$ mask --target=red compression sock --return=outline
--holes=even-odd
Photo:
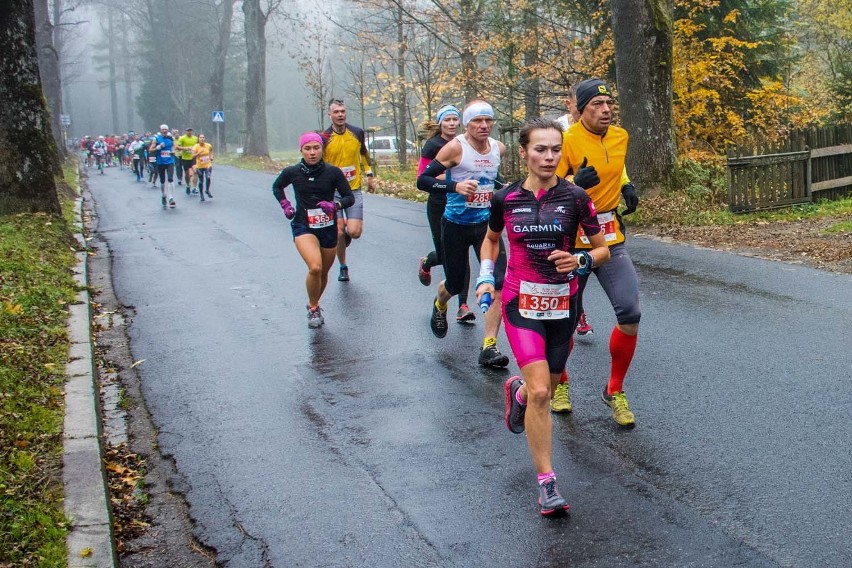
[[[612,332],[609,345],[611,357],[611,374],[607,388],[607,395],[623,390],[623,384],[626,374],[634,356],[638,335],[632,336],[626,334],[620,331],[616,325]]]

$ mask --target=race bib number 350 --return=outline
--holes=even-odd
[[[329,216],[320,208],[316,208],[314,209],[308,209],[307,214],[308,224],[309,228],[316,229],[328,227],[335,223],[335,219]]]
[[[525,318],[541,320],[546,319],[561,319],[568,318],[570,314],[570,291],[569,284],[541,284],[522,281],[520,287],[518,305],[520,314]]]
[[[490,202],[493,196],[494,188],[493,184],[486,185],[481,185],[471,194],[466,196],[465,206],[471,208],[486,208],[490,207]]]

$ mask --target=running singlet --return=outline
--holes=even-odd
[[[156,156],[156,163],[163,165],[174,164],[174,151],[173,153],[174,142],[172,138],[164,136],[161,134],[156,135],[156,145],[153,151]],[[156,148],[161,144],[165,145],[161,148]]]
[[[569,127],[563,134],[562,157],[557,167],[556,175],[562,177],[570,173],[576,173],[584,159],[588,157],[588,165],[594,166],[601,180],[599,184],[586,190],[594,203],[598,212],[598,217],[605,234],[608,247],[625,241],[620,221],[615,214],[621,198],[621,190],[625,168],[625,162],[629,138],[627,131],[619,127],[610,125],[603,136],[590,132],[580,121]],[[580,248],[590,248],[589,241],[579,234],[575,245]]]
[[[362,167],[367,173],[371,173],[369,154],[366,148],[365,139],[363,130],[347,123],[343,134],[338,134],[330,127],[322,133],[324,144],[323,158],[326,163],[340,168],[350,185],[351,189],[356,190],[360,189],[362,185],[361,171]]]
[[[506,229],[509,245],[509,256],[503,291],[507,293],[530,297],[536,296],[536,291],[549,290],[531,301],[538,302],[547,297],[556,304],[554,299],[563,296],[566,310],[568,298],[577,292],[577,280],[574,273],[557,273],[556,264],[546,258],[556,250],[574,251],[574,236],[581,226],[590,236],[600,232],[593,203],[585,191],[559,177],[556,186],[546,191],[540,200],[518,182],[496,192],[492,201],[489,227],[496,232]],[[522,301],[518,308],[524,309]]]
[[[319,229],[336,225],[336,215],[327,215],[317,206],[320,201],[335,201],[335,189],[340,195],[341,208],[345,208],[354,204],[355,200],[354,195],[341,170],[323,162],[309,169],[305,168],[302,163],[284,168],[278,177],[273,183],[273,194],[279,202],[285,197],[284,189],[291,184],[294,190],[296,211],[293,222],[299,222],[312,229]]]
[[[208,143],[199,143],[193,146],[192,153],[197,153],[196,160],[196,167],[199,169],[207,169],[212,165],[211,161],[212,145]]]
[[[462,157],[459,164],[446,171],[446,180],[458,182],[472,179],[479,181],[479,187],[473,195],[465,196],[454,192],[447,194],[447,203],[444,216],[448,221],[463,225],[475,225],[488,221],[489,217],[489,208],[494,191],[494,187],[501,161],[499,144],[497,140],[489,138],[490,150],[485,154],[480,154],[473,148],[463,135],[457,137],[462,146]]]

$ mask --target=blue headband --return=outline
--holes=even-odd
[[[483,116],[493,119],[494,117],[494,112],[492,106],[486,102],[482,101],[478,101],[469,106],[464,110],[463,119],[463,126],[467,126],[470,121],[477,117]]]
[[[444,118],[451,115],[454,115],[460,119],[461,119],[461,114],[459,110],[455,106],[451,105],[445,105],[438,111],[437,116],[437,123],[440,125]]]

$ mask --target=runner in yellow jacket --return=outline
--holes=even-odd
[[[634,355],[641,316],[637,274],[626,248],[624,227],[621,217],[635,211],[639,200],[635,187],[626,177],[625,163],[629,138],[627,131],[611,124],[614,100],[610,88],[600,79],[588,79],[578,84],[576,106],[581,118],[563,133],[562,157],[557,168],[557,175],[561,177],[576,173],[583,167],[594,167],[600,179],[599,183],[587,189],[597,211],[599,221],[611,254],[610,262],[593,270],[613,306],[617,320],[610,337],[611,371],[609,380],[602,395],[603,401],[611,408],[614,420],[622,427],[631,428],[635,426],[635,417],[629,406],[623,387],[624,380]],[[582,311],[582,296],[589,275],[579,277],[578,310]],[[591,249],[588,239],[580,230],[575,244],[578,249]],[[616,211],[623,196],[627,208],[620,214]]]
[[[338,238],[337,249],[337,256],[340,267],[338,281],[349,281],[349,273],[346,257],[346,250],[352,239],[360,238],[363,228],[362,170],[367,179],[368,190],[374,191],[376,181],[371,167],[363,130],[346,122],[346,106],[342,99],[331,99],[328,112],[332,125],[322,133],[324,144],[324,161],[341,169],[349,183],[355,197],[355,203],[344,211],[339,211],[337,215]]]

